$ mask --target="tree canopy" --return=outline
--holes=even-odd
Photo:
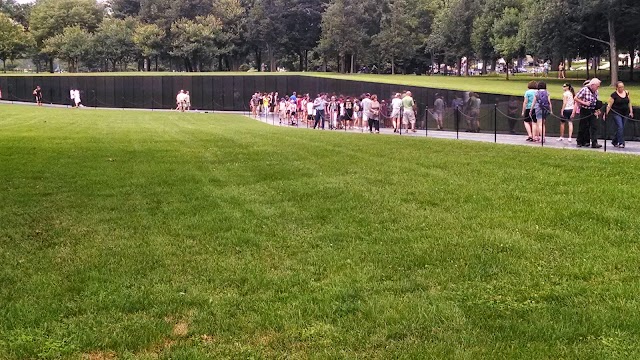
[[[178,2],[167,0],[111,0],[103,3],[92,0],[38,0],[32,5],[19,4],[14,0],[0,0],[3,60],[31,56],[37,64],[47,62],[51,71],[54,58],[65,61],[71,71],[130,69],[150,70],[153,60],[159,70],[197,71],[254,69],[274,71],[281,67],[293,70],[324,70],[348,72],[375,67],[381,71],[404,73],[435,71],[445,65],[453,66],[462,76],[474,60],[493,65],[501,57],[508,66],[525,55],[531,55],[538,61],[548,61],[553,66],[576,57],[604,57],[610,59],[613,79],[617,77],[617,57],[620,52],[628,52],[633,57],[640,41],[640,23],[634,20],[640,13],[640,2],[631,0],[362,0],[357,2],[341,0],[186,0]]]

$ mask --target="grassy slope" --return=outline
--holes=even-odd
[[[639,157],[440,140],[322,132],[274,128],[235,116],[166,113],[49,109],[3,106],[0,126],[0,358],[56,358],[88,353],[135,358],[307,357],[416,358],[566,358],[599,359],[638,358],[640,337],[638,248],[640,200]]]

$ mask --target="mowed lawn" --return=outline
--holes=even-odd
[[[640,157],[455,141],[271,127],[240,116],[111,110],[74,110],[1,105],[0,115],[0,358],[171,359],[270,358],[561,359],[616,359],[640,357],[640,215]]]

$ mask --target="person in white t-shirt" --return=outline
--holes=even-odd
[[[82,103],[80,95],[80,92],[77,88],[74,92],[74,99],[75,107],[77,108],[83,105],[82,104]]]
[[[572,142],[573,125],[572,121],[575,115],[574,111],[575,107],[575,103],[574,99],[575,95],[575,91],[571,85],[572,84],[564,83],[563,86],[563,104],[562,109],[563,109],[561,122],[560,125],[560,136],[557,141],[563,141],[564,137],[565,123],[569,124],[568,125],[568,136],[567,141]]]
[[[70,89],[69,93],[70,105],[75,108],[75,89],[71,88],[73,89]]]
[[[309,123],[313,121],[315,117],[315,115],[314,102],[309,99],[311,98],[307,95],[306,111],[307,113],[307,122]]]
[[[191,103],[189,90],[185,92],[184,101],[186,110],[189,111],[191,107]]]
[[[184,90],[180,90],[176,97],[176,110],[180,110],[178,111],[184,112],[185,108],[186,108],[185,103],[186,98],[185,97],[186,94],[185,94]]]
[[[392,115],[391,113],[392,122],[394,130],[394,133],[398,131],[400,127],[401,115],[401,109],[403,105],[402,102],[401,95],[400,93],[396,93],[391,103],[392,107]]]

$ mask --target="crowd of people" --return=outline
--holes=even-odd
[[[314,129],[361,129],[367,129],[372,133],[379,133],[381,122],[388,121],[396,133],[402,129],[411,132],[416,132],[416,119],[417,107],[410,91],[402,93],[396,93],[390,101],[379,99],[377,94],[365,93],[358,97],[321,93],[313,98],[308,94],[299,95],[295,92],[280,98],[278,92],[264,93],[255,93],[250,100],[249,105],[253,116],[267,115],[272,114],[278,117],[280,123],[287,123],[291,125],[296,125],[301,121],[312,123]]]
[[[633,117],[633,110],[628,92],[624,87],[624,83],[619,81],[616,85],[616,89],[610,96],[607,103],[606,111],[602,112],[604,105],[599,98],[599,90],[601,83],[600,79],[594,78],[584,82],[582,87],[577,93],[570,83],[566,83],[562,85],[563,100],[559,118],[560,122],[560,137],[556,140],[572,142],[574,120],[579,120],[578,135],[575,142],[578,147],[586,147],[599,148],[603,146],[598,143],[598,123],[600,118],[605,120],[611,116],[616,126],[616,131],[612,141],[614,147],[625,148],[624,129],[626,120]],[[546,121],[549,116],[554,116],[552,102],[545,82],[530,81],[528,85],[528,89],[524,95],[521,115],[524,119],[524,125],[528,136],[525,141],[538,142],[544,140],[546,128]],[[567,138],[563,137],[567,129]]]

